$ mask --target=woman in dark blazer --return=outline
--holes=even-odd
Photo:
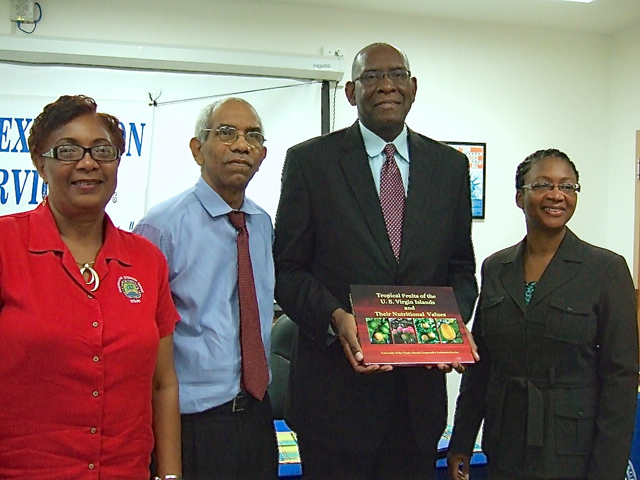
[[[480,424],[484,418],[483,450],[487,455],[491,480],[529,479],[572,479],[607,480],[624,478],[633,431],[637,394],[638,362],[638,340],[634,286],[625,260],[617,254],[582,241],[565,226],[574,213],[580,188],[576,167],[563,152],[554,149],[536,151],[518,166],[516,177],[516,202],[525,214],[527,235],[520,243],[491,255],[483,264],[481,293],[473,328],[481,360],[463,375],[448,456],[450,478],[454,480],[469,478],[469,459]]]

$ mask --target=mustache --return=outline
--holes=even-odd
[[[239,156],[235,155],[235,156],[225,159],[224,163],[226,164],[235,163],[239,163],[250,167],[254,165],[254,161],[250,158],[245,156]]]

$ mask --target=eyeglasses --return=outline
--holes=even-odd
[[[364,72],[358,77],[353,80],[354,82],[359,80],[364,85],[375,85],[383,81],[384,77],[387,76],[391,82],[397,85],[407,81],[411,76],[411,72],[405,69],[395,69],[387,72],[372,70]]]
[[[251,131],[243,133],[239,132],[237,128],[230,126],[221,126],[214,130],[209,128],[207,129],[202,129],[202,131],[214,131],[221,141],[226,144],[233,144],[241,134],[245,139],[246,143],[251,147],[256,148],[261,148],[266,140],[263,134],[257,131]]]
[[[580,191],[581,187],[579,183],[568,183],[568,182],[557,184],[549,183],[551,182],[535,182],[521,186],[522,189],[528,189],[533,192],[551,192],[557,187],[560,192],[566,195],[575,195]]]
[[[82,159],[88,152],[92,159],[99,162],[111,162],[117,160],[121,155],[120,149],[112,145],[99,145],[87,148],[72,144],[65,144],[54,147],[50,150],[42,154],[41,156],[55,159],[62,162],[76,162]]]

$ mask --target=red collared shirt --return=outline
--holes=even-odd
[[[172,333],[179,318],[171,298],[166,261],[160,251],[144,238],[118,229],[105,217],[105,239],[94,266],[100,278],[99,288],[91,293],[92,285],[87,285],[70,253],[61,238],[49,207],[41,204],[35,211],[0,217],[0,478],[38,479],[148,479],[150,455],[153,445],[151,401],[153,376],[160,338]]]

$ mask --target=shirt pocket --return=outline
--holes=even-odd
[[[499,321],[501,308],[503,304],[504,298],[503,296],[483,296],[478,307],[482,323],[482,335],[490,334],[497,328],[499,328]]]
[[[595,341],[597,330],[597,320],[593,311],[591,304],[559,297],[554,297],[550,299],[549,312],[545,327],[544,336],[547,338],[577,345],[591,343]]]
[[[504,296],[486,296],[482,298],[479,306],[481,318],[481,332],[483,336],[502,335],[511,332],[517,327],[517,323],[515,322],[513,317],[506,312],[507,308]]]
[[[588,455],[591,451],[595,435],[596,406],[596,402],[583,399],[563,399],[555,401],[554,409],[556,452],[559,455]]]

